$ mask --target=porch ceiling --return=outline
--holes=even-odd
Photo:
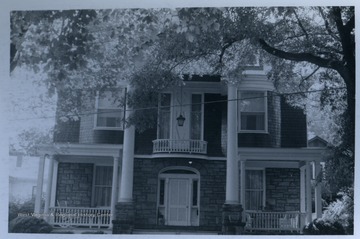
[[[56,143],[49,145],[42,145],[38,148],[41,154],[57,155],[80,156],[102,156],[117,157],[121,157],[123,145],[117,144],[85,144],[63,143]]]
[[[322,156],[326,150],[321,148],[239,148],[238,152],[240,160],[246,160],[247,162],[252,161],[281,161],[294,162],[315,161],[322,161]]]

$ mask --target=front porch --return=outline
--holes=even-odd
[[[319,174],[319,150],[297,149],[267,149],[239,148],[239,159],[237,168],[239,175],[238,195],[245,210],[235,218],[229,217],[229,221],[238,222],[240,217],[245,226],[245,233],[252,234],[264,233],[275,234],[299,234],[305,224],[313,219],[311,203],[312,203],[311,181],[314,173]],[[120,186],[120,166],[122,161],[120,155],[119,145],[82,145],[59,145],[54,149],[45,152],[52,157],[44,157],[40,162],[40,169],[44,166],[45,158],[50,160],[47,190],[44,209],[37,207],[38,213],[44,212],[45,218],[52,225],[59,229],[69,230],[82,228],[105,230],[113,227],[112,222],[116,217]],[[209,201],[214,199],[212,188],[216,187],[213,180],[215,174],[219,190],[223,196],[217,199],[216,203],[220,208],[223,204],[225,173],[219,173],[218,168],[225,168],[226,160],[222,159],[211,160],[204,158],[199,159],[173,158],[161,159],[143,158],[137,160],[144,168],[137,168],[135,179],[144,174],[142,183],[150,192],[142,191],[143,187],[136,188],[136,203],[142,203],[150,216],[142,223],[136,224],[131,233],[144,232],[150,229],[155,229],[151,233],[162,232],[183,232],[187,231],[220,233],[223,219],[219,213],[211,215],[211,228],[203,216],[194,217],[194,215],[205,215],[215,204],[208,205]],[[165,223],[159,221],[157,213],[162,208],[172,208],[167,192],[173,192],[169,189],[179,188],[182,184],[188,194],[178,194],[186,198],[185,206],[191,206],[186,218],[189,223],[179,226],[167,218],[174,214],[168,213],[164,209]],[[317,185],[315,192],[316,217],[321,217],[321,188]],[[190,171],[184,169],[195,168],[202,168],[211,162],[215,164],[205,171]],[[170,165],[188,165],[165,168],[165,161]],[[147,198],[151,198],[153,207],[148,207],[149,203]],[[43,179],[40,170],[39,186]],[[94,195],[108,195],[100,199]],[[136,208],[138,214],[146,212]],[[37,197],[37,204],[42,196]],[[97,181],[97,175],[101,175]],[[205,191],[210,195],[205,195]]]

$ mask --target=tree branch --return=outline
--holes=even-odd
[[[275,56],[285,59],[299,62],[306,61],[322,67],[334,69],[336,70],[340,63],[339,61],[336,61],[322,58],[314,55],[310,53],[296,53],[286,52],[275,48],[266,43],[263,39],[258,40],[262,48],[267,52]]]
[[[318,7],[319,12],[323,19],[325,24],[325,28],[329,35],[334,38],[334,39],[338,41],[339,40],[340,40],[336,34],[334,34],[329,25],[329,21],[326,18],[324,13],[322,9],[322,7]]]
[[[293,14],[294,12],[295,17],[297,20],[299,27],[301,28],[304,33],[306,37],[306,39],[309,39],[309,36],[306,30],[300,20],[299,17],[296,12],[294,8],[293,10]]]

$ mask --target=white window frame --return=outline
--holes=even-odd
[[[195,95],[201,95],[201,126],[201,135],[199,140],[204,140],[204,93],[196,92],[191,92],[191,104],[192,104],[192,96]],[[190,110],[190,118],[189,135],[189,139],[191,136],[192,118],[192,105],[191,105]]]
[[[99,105],[99,97],[100,93],[98,90],[96,93],[95,105],[95,109],[96,113],[94,116],[94,130],[108,130],[119,131],[123,131],[124,129],[124,125],[125,111],[126,107],[125,106],[121,108],[122,107],[110,108],[111,107],[104,108],[100,108]],[[121,110],[122,112],[122,121],[121,126],[117,127],[99,126],[97,125],[98,115],[98,111],[100,110]],[[125,93],[126,95],[126,88],[119,88],[119,90],[123,90]]]
[[[263,175],[263,200],[262,204],[263,208],[266,207],[266,172],[265,168],[259,168],[255,167],[257,168],[247,168],[245,169],[245,173],[246,175],[247,171],[262,171]],[[246,198],[246,194],[247,190],[246,186],[246,182],[244,183],[245,187],[244,191],[245,193],[245,204],[244,206],[245,210],[250,210],[246,208],[246,201],[250,199]],[[245,175],[245,179],[246,181],[246,177]]]
[[[238,115],[238,132],[241,133],[268,133],[268,98],[267,91],[257,90],[238,90],[238,101],[237,105]],[[264,130],[246,130],[241,129],[241,112],[240,108],[241,100],[242,99],[241,94],[243,92],[248,92],[259,93],[263,93],[264,95]]]

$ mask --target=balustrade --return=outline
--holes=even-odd
[[[269,230],[288,231],[300,231],[304,224],[305,214],[298,212],[274,212],[252,211],[246,211],[245,214],[246,229],[252,231],[261,230],[265,231]]]
[[[162,139],[158,139],[153,141],[153,153],[191,153],[206,154],[207,150],[207,143],[206,141],[198,140],[182,140]]]
[[[109,227],[111,223],[111,210],[106,208],[90,208],[68,207],[52,207],[50,209],[49,224],[56,225],[62,227],[80,226],[99,227]]]

